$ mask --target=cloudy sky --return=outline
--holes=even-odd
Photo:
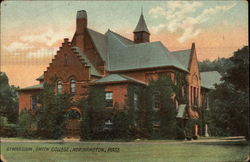
[[[75,30],[75,24],[76,12],[79,10],[86,10],[88,15],[88,27],[100,32],[104,33],[109,29],[129,38],[133,38],[133,31],[137,23],[143,6],[143,11],[146,22],[151,33],[151,41],[162,41],[165,46],[171,51],[190,48],[192,41],[196,43],[198,58],[200,60],[208,59],[213,60],[219,57],[231,57],[234,51],[248,44],[248,6],[245,0],[240,1],[141,1],[119,2],[109,1],[96,1],[92,2],[88,1],[40,1],[36,2],[32,1],[9,1],[1,3],[1,71],[6,72],[9,77],[11,84],[22,87],[38,83],[34,80],[43,73],[61,44],[63,39],[67,37],[71,39]]]

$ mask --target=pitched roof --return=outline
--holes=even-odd
[[[147,84],[143,82],[135,79],[133,78],[131,78],[125,75],[117,74],[111,74],[107,76],[100,79],[94,82],[97,83],[107,83],[122,82],[133,82],[141,84]]]
[[[101,76],[101,75],[96,69],[86,56],[78,47],[71,47],[71,48],[76,54],[76,55],[80,56],[81,60],[82,58],[82,63],[86,63],[88,67],[89,65],[90,67],[90,74],[96,76]]]
[[[106,61],[107,51],[107,37],[103,34],[95,31],[91,29],[88,29],[89,34],[96,48],[102,59],[102,60]]]
[[[138,23],[134,31],[135,32],[139,32],[143,31],[146,32],[150,34],[149,30],[148,29],[145,21],[144,18],[143,14],[142,13],[139,19]]]
[[[181,62],[186,69],[188,69],[190,57],[191,55],[191,49],[187,49],[187,50],[174,51],[170,53],[172,54]]]
[[[215,88],[214,84],[219,84],[223,81],[219,80],[223,77],[216,71],[209,71],[207,72],[200,72],[201,80],[201,86],[208,89],[213,89]]]
[[[124,44],[127,45],[131,45],[135,44],[133,41],[121,35],[110,30],[108,30],[105,35],[109,34],[108,33],[108,32],[112,32],[116,37],[116,38],[120,39],[118,40],[120,41]]]
[[[39,85],[28,86],[30,87],[21,88],[20,90],[37,90],[45,88],[43,86],[43,84],[37,84]]]
[[[144,43],[128,45],[124,44],[113,32],[109,32],[105,35],[107,35],[108,45],[108,71],[115,71],[126,70],[139,69],[156,67],[173,66],[182,70],[187,71],[187,70],[179,60],[173,55],[171,53],[161,42],[156,42]]]
[[[44,74],[43,74],[36,79],[36,80],[41,81],[39,80],[44,80]]]

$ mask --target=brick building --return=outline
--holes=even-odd
[[[186,74],[186,79],[188,83],[187,87],[183,87],[188,101],[188,105],[177,105],[178,111],[177,118],[184,118],[185,114],[188,114],[190,118],[198,118],[199,114],[192,109],[194,105],[198,106],[202,105],[201,90],[201,78],[198,66],[197,55],[194,43],[190,45],[190,49],[178,51],[169,51],[160,41],[154,42],[150,42],[150,33],[147,27],[143,14],[142,13],[134,31],[134,41],[126,38],[110,30],[103,34],[88,28],[87,12],[83,10],[77,12],[76,23],[76,30],[71,41],[66,37],[54,58],[42,75],[38,78],[39,84],[34,86],[23,88],[19,90],[19,112],[23,109],[33,109],[36,105],[36,95],[43,90],[43,82],[50,82],[51,77],[55,76],[59,79],[56,82],[56,93],[74,93],[75,99],[88,96],[87,89],[90,85],[101,84],[105,86],[105,98],[108,103],[112,105],[116,104],[118,108],[124,108],[128,84],[138,84],[147,86],[150,79],[155,79],[161,75],[170,75],[172,80],[174,80],[174,73],[178,71]],[[77,107],[73,107],[68,109],[80,112]],[[196,127],[196,136],[198,131],[198,127]]]

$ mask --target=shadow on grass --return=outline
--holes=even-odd
[[[249,142],[245,141],[219,141],[215,142],[196,142],[191,144],[206,145],[225,145],[230,146],[228,145],[236,146],[234,145],[241,146],[245,146],[249,145]]]

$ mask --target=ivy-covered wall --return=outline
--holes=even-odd
[[[82,103],[83,116],[81,124],[82,139],[118,139],[151,138],[164,138],[171,139],[185,135],[185,132],[189,133],[193,131],[193,122],[187,123],[192,126],[184,128],[179,125],[176,119],[177,112],[176,101],[177,99],[180,104],[187,104],[187,95],[185,91],[187,84],[185,73],[176,72],[174,80],[170,76],[161,76],[156,80],[151,80],[149,85],[134,84],[130,83],[127,87],[127,92],[123,109],[118,109],[114,103],[114,108],[105,108],[105,86],[94,86],[90,88],[89,97],[84,101]],[[159,93],[160,104],[158,109],[154,109],[154,95],[155,91]],[[107,130],[104,123],[108,120],[112,121],[112,127]],[[157,128],[156,123],[160,124]]]

